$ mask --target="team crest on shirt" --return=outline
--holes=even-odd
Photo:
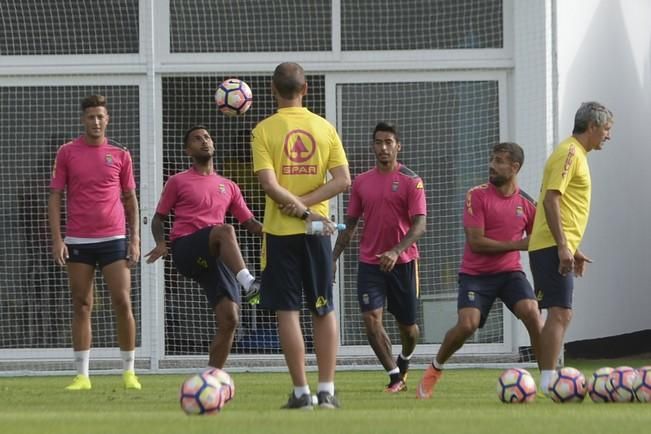
[[[112,166],[114,163],[113,156],[110,154],[106,154],[105,157],[105,164],[109,166]]]
[[[222,183],[220,183],[218,188],[220,193],[223,194],[225,194],[225,185]]]
[[[399,188],[399,181],[396,180],[392,182],[391,191],[393,192],[397,192]]]
[[[473,291],[468,291],[467,296],[469,301],[474,301],[475,299],[475,292]]]
[[[516,208],[516,217],[523,217],[524,215],[524,210],[522,206],[520,205],[519,204]]]

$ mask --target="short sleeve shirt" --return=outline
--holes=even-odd
[[[334,126],[325,119],[311,112],[304,107],[280,108],[276,113],[260,122],[252,132],[253,172],[268,169],[274,172],[279,184],[293,194],[299,196],[309,193],[325,183],[328,171],[336,167],[348,164],[342,143]],[[281,214],[278,205],[271,198],[266,197],[263,231],[275,235],[291,235],[305,232],[304,221]],[[328,200],[310,207],[312,212],[328,217]]]
[[[560,205],[561,221],[569,249],[574,253],[578,249],[586,229],[589,216],[591,196],[591,180],[586,151],[583,147],[573,136],[559,144],[549,157],[545,165],[539,201],[541,204],[548,190],[558,190],[561,194]],[[556,242],[549,228],[543,206],[539,206],[536,214],[534,227],[529,244],[529,251],[539,250],[545,248],[555,246]]]
[[[533,199],[519,189],[510,196],[503,196],[494,185],[488,183],[471,188],[466,195],[463,217],[463,227],[468,228],[480,228],[484,230],[484,236],[496,241],[516,241],[521,239],[532,231],[536,209]],[[491,274],[522,270],[519,251],[486,254],[473,252],[466,241],[460,269],[461,273],[473,275]]]
[[[90,145],[83,136],[61,146],[57,153],[49,187],[54,190],[66,191],[67,210],[66,237],[101,238],[126,235],[125,211],[121,198],[123,192],[135,190],[136,186],[133,173],[132,162],[129,151],[122,147],[113,145],[106,141],[100,145]]]
[[[360,261],[369,264],[378,264],[379,260],[376,255],[380,254],[392,248],[403,239],[411,227],[413,217],[419,215],[426,215],[426,201],[423,183],[420,177],[402,164],[397,169],[389,173],[385,173],[375,168],[357,176],[353,182],[351,195],[347,211],[347,216],[364,219],[364,226],[360,244]],[[419,257],[418,246],[414,243],[402,252],[399,257],[397,263],[407,263]]]
[[[167,180],[155,213],[165,216],[174,210],[174,221],[170,235],[170,241],[193,233],[206,227],[223,224],[227,211],[231,214],[241,223],[251,219],[253,215],[246,203],[238,186],[232,181],[213,172],[207,175],[197,172],[193,167],[185,171],[172,176]]]

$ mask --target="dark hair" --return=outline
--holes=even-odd
[[[183,142],[184,148],[187,148],[187,143],[190,135],[193,131],[201,129],[205,130],[209,132],[208,128],[203,125],[197,124],[188,128],[185,132],[183,138]]]
[[[291,62],[285,62],[278,65],[274,71],[272,81],[275,88],[281,98],[290,99],[295,98],[300,92],[306,82],[303,68],[299,64]]]
[[[375,139],[375,136],[378,131],[382,131],[391,133],[395,136],[396,142],[400,142],[400,140],[397,127],[393,124],[389,122],[384,121],[380,121],[376,126],[373,132],[373,139]]]
[[[107,98],[102,95],[91,95],[82,99],[80,104],[82,112],[88,108],[101,107],[105,107],[107,110]]]
[[[613,121],[613,116],[612,112],[600,103],[592,101],[593,102],[586,102],[581,104],[575,115],[573,134],[580,134],[584,132],[588,129],[590,122],[591,122],[598,126],[602,126],[610,122],[611,124]]]
[[[492,154],[503,152],[509,153],[509,157],[512,162],[516,162],[520,164],[520,168],[522,168],[524,161],[524,152],[521,146],[516,143],[512,142],[502,142],[493,146],[492,150]]]

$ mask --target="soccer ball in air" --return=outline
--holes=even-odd
[[[637,400],[641,402],[651,402],[651,366],[645,366],[638,369],[636,378],[633,384],[633,387]]]
[[[180,403],[181,407],[187,414],[192,415],[216,414],[221,410],[225,403],[223,388],[222,383],[214,376],[204,373],[191,376],[183,382],[180,392]]]
[[[215,100],[220,111],[229,116],[234,116],[243,114],[251,107],[253,99],[252,92],[248,84],[241,80],[234,78],[229,78],[220,84],[215,94]]]
[[[527,370],[518,368],[510,368],[502,372],[497,383],[497,394],[499,399],[505,403],[525,403],[533,401],[536,395],[536,386],[533,378]]]
[[[217,368],[210,368],[203,372],[203,373],[214,377],[221,383],[222,387],[222,394],[224,398],[224,405],[235,397],[235,386],[231,376],[225,371],[221,369]]]
[[[611,367],[604,367],[597,369],[587,381],[587,385],[588,393],[592,401],[596,403],[611,402],[610,395],[607,390],[607,385],[609,381],[609,375],[615,370]]]
[[[609,394],[611,401],[616,402],[631,402],[635,400],[634,383],[637,376],[637,370],[627,366],[622,366],[614,369],[609,378],[606,388]]]
[[[553,401],[559,403],[582,402],[587,391],[585,377],[579,370],[571,367],[564,367],[555,372],[549,387],[549,395]]]

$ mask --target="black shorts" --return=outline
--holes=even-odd
[[[558,271],[560,261],[558,255],[558,250],[556,246],[546,248],[529,252],[530,266],[533,276],[535,292],[541,308],[560,307],[571,309],[572,307],[574,282],[574,274],[569,272],[566,276],[562,276]]]
[[[95,243],[81,244],[67,244],[69,257],[67,259],[68,262],[84,263],[94,267],[97,265],[101,268],[114,262],[127,259],[127,240],[124,238]]]
[[[496,298],[499,297],[509,310],[515,314],[514,307],[518,301],[531,299],[535,301],[535,295],[531,286],[525,275],[522,271],[514,271],[491,274],[477,275],[472,275],[461,273],[459,274],[458,309],[466,308],[470,307],[479,309],[481,314],[479,328],[483,327]]]
[[[362,312],[384,308],[386,299],[387,305],[387,310],[395,317],[397,322],[404,325],[412,325],[416,323],[419,291],[418,284],[418,262],[415,260],[404,264],[396,264],[392,271],[388,272],[381,271],[379,265],[360,262],[358,266],[357,291],[359,305]]]
[[[240,305],[240,286],[231,270],[217,258],[211,254],[209,246],[209,238],[212,227],[206,227],[186,236],[174,240],[171,245],[173,262],[179,273],[195,281],[202,287],[211,307],[215,306],[223,297],[227,297],[236,303]]]
[[[332,281],[332,258],[330,237],[300,234],[296,235],[280,236],[265,234],[266,258],[266,265],[262,275],[260,307],[276,311],[298,311],[303,307],[302,296],[304,295],[309,310],[320,316],[326,315],[334,309]]]

